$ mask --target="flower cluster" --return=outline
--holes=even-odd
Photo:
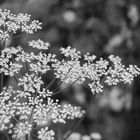
[[[88,84],[88,85],[93,93],[98,93],[103,91],[103,83],[107,84],[108,85],[116,85],[120,82],[131,84],[134,78],[140,74],[140,69],[136,66],[130,65],[127,67],[126,67],[121,63],[121,59],[118,56],[116,57],[112,55],[109,56],[107,60],[105,60],[101,58],[98,60],[96,60],[96,56],[95,55],[91,55],[91,57],[88,52],[86,55],[85,54],[82,62],[82,57],[79,52],[69,47],[61,49],[60,50],[62,55],[63,55],[67,58],[60,61],[58,59],[56,64],[55,62],[52,66],[54,68],[56,77],[57,78],[61,79],[62,82],[69,83]]]
[[[54,131],[50,130],[48,130],[48,127],[44,127],[46,128],[42,128],[39,132],[38,130],[38,138],[44,140],[54,140],[54,135],[55,135]]]
[[[43,74],[50,70],[51,70],[51,66],[48,64],[53,63],[57,61],[56,59],[56,55],[54,54],[49,53],[47,54],[40,52],[38,55],[34,56],[34,62],[32,63],[30,63],[30,71],[32,71],[36,73],[42,73]]]
[[[16,15],[10,12],[11,11],[6,9],[4,10],[0,9],[0,39],[3,40],[7,40],[12,34],[17,32],[19,30],[23,32],[26,32],[27,34],[31,34],[38,30],[39,29],[41,29],[41,23],[37,20],[30,21],[30,19],[31,15],[20,13]]]
[[[33,40],[29,42],[29,46],[33,47],[34,48],[40,49],[47,50],[50,45],[47,41],[47,43],[42,41],[43,40],[37,39],[39,40]]]
[[[23,86],[24,90],[24,91],[29,92],[30,92],[34,93],[39,91],[41,87],[42,83],[43,85],[43,80],[42,82],[41,77],[38,77],[34,74],[30,74],[30,75],[26,73],[25,72],[25,76],[22,77],[24,78],[19,78],[19,81],[18,86]]]
[[[32,128],[34,123],[38,126],[42,126],[46,125],[51,121],[54,123],[65,123],[67,118],[68,119],[80,118],[84,112],[78,107],[72,106],[68,104],[63,106],[58,104],[58,100],[54,101],[51,97],[54,93],[43,87],[44,83],[39,75],[42,73],[46,73],[49,70],[53,70],[52,65],[58,62],[55,55],[50,53],[45,54],[45,53],[40,52],[37,54],[25,52],[21,47],[16,48],[10,47],[12,48],[5,48],[2,52],[0,59],[0,72],[10,76],[15,76],[15,72],[16,73],[20,72],[22,64],[28,66],[27,71],[24,75],[20,75],[21,77],[17,79],[17,85],[22,88],[16,91],[12,90],[4,90],[1,94],[1,99],[3,99],[3,108],[0,109],[2,121],[0,126],[1,130],[8,129],[10,133],[12,133],[14,137],[19,138],[31,133]],[[47,131],[42,128],[38,133],[39,135],[38,137],[42,139],[47,136],[47,138],[50,134],[51,138],[55,135],[52,135],[52,130]],[[15,120],[17,124],[15,127],[9,127],[11,119]],[[13,70],[9,62],[11,62],[13,65],[18,64],[18,66]],[[11,108],[13,115],[9,114]],[[46,43],[43,43],[42,46],[46,47]],[[16,116],[19,116],[17,121]],[[11,94],[12,91],[15,94]],[[38,47],[37,47],[39,49],[43,49]],[[40,39],[39,42],[40,44]]]
[[[11,88],[3,88],[3,90],[0,94],[0,130],[8,130],[9,134],[13,133],[13,137],[19,138],[30,134],[33,129],[37,129],[42,127],[38,132],[38,137],[42,140],[54,140],[54,132],[46,127],[49,123],[65,123],[67,119],[79,118],[83,115],[84,111],[82,111],[80,107],[73,106],[68,104],[64,105],[59,104],[58,100],[53,100],[53,96],[61,91],[58,90],[50,91],[50,87],[52,86],[53,82],[49,84],[45,88],[41,75],[43,74],[47,74],[48,71],[53,71],[55,79],[58,79],[62,82],[72,85],[76,83],[79,84],[87,84],[90,88],[93,93],[97,93],[102,92],[103,88],[103,83],[110,85],[115,85],[121,82],[130,84],[136,76],[140,75],[140,69],[136,66],[130,65],[126,67],[121,63],[121,59],[112,55],[106,60],[102,59],[96,60],[96,56],[88,53],[86,55],[82,56],[80,52],[74,49],[69,46],[66,48],[61,48],[60,52],[64,57],[64,59],[57,59],[56,55],[49,52],[40,52],[37,54],[31,53],[24,51],[20,46],[16,48],[11,47],[3,49],[0,56],[0,73],[14,77],[19,89],[15,90]],[[12,32],[13,34],[19,29],[28,33],[32,33],[38,29],[41,29],[39,21],[32,21],[30,24],[30,16],[26,14],[21,14],[15,15],[11,14],[9,10],[0,11],[0,26],[1,28],[0,33],[5,32],[0,35],[0,40],[6,40]],[[41,50],[48,50],[50,45],[46,42],[40,40],[34,40],[29,42],[27,46]],[[26,66],[26,71],[23,75],[22,68],[24,66]],[[7,32],[8,36],[4,37]],[[17,74],[19,74],[17,79]]]
[[[6,130],[4,129],[11,130],[8,132],[12,132],[13,136],[14,137],[19,138],[25,136],[26,134],[30,134],[33,126],[35,124],[38,126],[43,127],[47,125],[51,120],[55,123],[59,122],[61,123],[65,123],[65,120],[68,119],[80,118],[84,112],[82,112],[80,107],[74,107],[68,104],[68,105],[63,106],[59,104],[52,99],[50,97],[46,98],[47,102],[46,100],[45,104],[43,98],[39,98],[42,96],[35,96],[29,93],[24,91],[20,91],[8,90],[5,89],[1,94],[0,114],[1,118],[0,125],[0,130]],[[15,127],[10,128],[9,126],[12,119],[14,119],[17,124]],[[40,140],[41,139],[45,139],[42,133],[41,134],[42,130],[38,131]],[[11,101],[12,97],[12,92],[14,92],[15,98],[14,96],[13,101]],[[27,99],[26,100],[21,102],[21,98],[20,97]],[[23,94],[26,96],[16,96],[18,94]],[[18,120],[17,121],[16,116],[20,116]],[[11,123],[13,127],[15,125]],[[46,133],[45,131],[45,135],[46,137]],[[52,132],[52,130],[49,131]]]
[[[1,116],[0,123],[0,131],[2,131],[9,128],[10,127],[8,127],[13,114],[15,113],[15,109],[14,111],[13,107],[15,104],[14,102],[10,102],[12,101],[10,100],[13,93],[14,95],[14,92],[12,88],[13,87],[8,87],[10,88],[3,88],[3,90],[0,94],[0,118]]]
[[[27,122],[22,123],[24,122],[20,122],[20,124],[19,122],[15,128],[14,126],[14,133],[13,137],[15,137],[19,139],[19,138],[23,137],[27,134],[29,134],[32,129],[32,125]]]
[[[59,123],[57,122],[63,123],[67,122],[64,120],[69,119],[80,118],[84,112],[83,113],[80,109],[80,107],[74,107],[69,104],[64,106],[61,105],[57,103],[59,101],[55,101],[50,98],[47,98],[47,104],[43,104],[43,103],[36,106],[36,109],[34,111],[34,118],[33,116],[34,121],[38,124],[36,125],[42,125],[42,126],[46,124],[48,124],[48,123],[50,119],[55,123]]]
[[[2,72],[6,75],[14,76],[13,75],[15,74],[13,73],[17,73],[19,72],[21,67],[23,66],[17,63],[13,62],[14,61],[13,58],[14,55],[21,51],[21,47],[16,48],[12,47],[10,48],[6,48],[3,50],[2,50],[0,58],[0,64],[1,68],[0,69],[0,73]]]
[[[117,83],[122,82],[126,83],[131,84],[131,83],[133,80],[135,76],[139,75],[140,70],[137,66],[129,65],[126,69],[125,66],[121,63],[121,59],[119,57],[115,57],[112,55],[110,56],[109,57],[110,61],[114,64],[114,68],[113,69],[111,68],[108,69],[108,76],[106,78],[105,83],[107,83],[109,85],[117,85]]]

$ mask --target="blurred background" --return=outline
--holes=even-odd
[[[76,48],[83,53],[89,52],[96,55],[96,56],[105,58],[112,53],[121,57],[125,65],[130,64],[135,64],[140,67],[140,0],[0,0],[0,8],[4,9],[8,9],[15,13],[21,12],[31,14],[33,19],[37,19],[42,23],[43,29],[32,35],[22,35],[10,41],[9,44],[15,46],[19,45],[25,46],[29,40],[36,39],[41,39],[51,44],[51,51],[59,55],[57,50],[61,47],[66,47],[69,45]],[[118,85],[117,87],[106,87],[103,94],[93,95],[87,87],[76,85],[70,89],[65,91],[57,96],[55,97],[60,99],[61,103],[69,103],[82,106],[87,111],[87,115],[74,131],[81,136],[90,135],[92,133],[101,135],[101,137],[95,135],[94,139],[113,140],[140,140],[140,77],[134,80],[131,86]],[[78,120],[72,120],[74,121],[69,121],[64,125],[59,124],[54,126],[59,140]],[[44,75],[43,78],[46,83],[53,77]],[[71,140],[79,140],[76,137]],[[83,140],[88,140],[86,136]],[[25,48],[30,52],[29,48]]]

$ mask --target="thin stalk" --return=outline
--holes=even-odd
[[[76,124],[77,125],[73,125],[75,126],[65,135],[64,136],[62,140],[67,140],[68,138],[74,131],[80,124],[82,122],[86,115],[86,112],[79,120]]]
[[[27,71],[28,75],[30,72],[29,67],[27,61],[25,62]]]
[[[20,34],[15,36],[10,35],[12,36],[10,37],[14,39],[22,36],[23,36],[23,33]]]
[[[56,79],[57,78],[53,78],[51,82],[50,82],[46,88],[47,89],[49,89],[52,85]]]
[[[5,137],[6,135],[7,140],[10,140],[8,133],[5,131],[4,130]]]
[[[61,80],[57,87],[53,92],[56,92],[60,87],[63,82]],[[68,74],[69,73],[67,73],[64,79],[63,80],[63,81],[67,78]],[[70,68],[69,72],[71,70]]]
[[[14,74],[14,78],[18,86],[18,81],[18,80]],[[24,91],[24,88],[21,86],[19,86],[23,91]]]
[[[61,89],[58,91],[52,94],[52,96],[53,96],[63,91],[64,90],[68,89],[69,88],[73,85],[78,81],[80,77],[78,78],[71,84],[63,89]]]
[[[26,140],[28,140],[28,135],[26,133]]]
[[[29,117],[28,123],[30,123],[28,124],[32,123],[32,119],[34,114],[35,104],[32,109],[31,114]]]
[[[82,122],[86,115],[86,113],[82,116],[84,117],[80,117],[82,118],[78,121],[76,125],[74,125],[74,127],[65,135],[64,136],[63,140],[67,140],[68,138],[74,131],[80,124]],[[101,81],[101,84],[103,84],[104,80],[105,82],[106,77],[105,75]],[[56,91],[55,95],[57,93]]]
[[[4,83],[3,79],[4,81],[4,76],[2,71],[0,79],[0,91],[2,91]]]
[[[19,124],[19,122],[13,115],[12,118],[17,122],[15,123]]]
[[[60,82],[59,83],[57,87],[53,92],[56,92],[60,87],[63,82],[62,81]]]
[[[18,81],[15,75],[14,74],[14,78],[18,85]]]
[[[4,85],[4,81],[2,80],[4,80],[4,76],[3,72],[1,72],[0,77],[0,93],[2,90]],[[6,47],[6,41],[3,41],[3,49],[7,48]]]

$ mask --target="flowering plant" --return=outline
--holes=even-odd
[[[16,47],[6,47],[6,41],[15,33],[19,30],[26,33],[31,34],[41,28],[41,24],[38,20],[30,21],[30,15],[21,13],[17,15],[12,14],[9,10],[0,10],[0,38],[3,43],[3,50],[1,51],[0,60],[1,86],[2,90],[0,94],[0,131],[7,131],[13,138],[20,139],[30,139],[33,130],[38,130],[38,138],[42,140],[53,140],[55,134],[53,130],[49,130],[48,125],[51,120],[54,123],[65,123],[67,119],[81,118],[84,112],[80,107],[73,106],[69,104],[67,105],[60,105],[57,100],[52,99],[54,95],[59,93],[63,90],[50,91],[50,88],[55,80],[59,79],[61,83],[65,83],[69,86],[65,87],[67,88],[75,84],[87,84],[91,90],[92,94],[98,93],[103,91],[103,83],[107,85],[116,85],[120,82],[131,84],[131,83],[136,75],[137,77],[140,73],[140,69],[136,66],[130,65],[126,68],[121,62],[121,58],[110,55],[106,61],[101,57],[98,61],[95,55],[91,55],[88,53],[82,56],[80,52],[73,48],[69,46],[66,48],[61,48],[60,51],[61,55],[63,55],[64,59],[58,59],[56,55],[48,52],[50,46],[48,42],[45,42],[39,39],[28,42],[28,46],[39,50],[39,54],[35,54],[32,52],[27,52],[20,46]],[[19,88],[16,91],[12,86],[3,87],[2,81],[3,79],[3,75],[8,75],[14,78]],[[45,86],[41,76],[42,74],[46,74],[51,70],[54,74],[54,78],[51,83]],[[24,64],[26,67],[26,71],[24,75],[21,72]]]

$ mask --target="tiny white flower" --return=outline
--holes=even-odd
[[[45,50],[47,50],[49,48],[50,44],[47,42],[43,42],[43,41],[39,39],[37,40],[33,40],[29,42],[28,41],[29,46],[33,47],[34,48]]]
[[[42,128],[42,129],[38,131],[38,138],[42,140],[54,140],[54,136],[55,134],[53,130],[48,130],[48,127],[44,127],[46,128]]]

